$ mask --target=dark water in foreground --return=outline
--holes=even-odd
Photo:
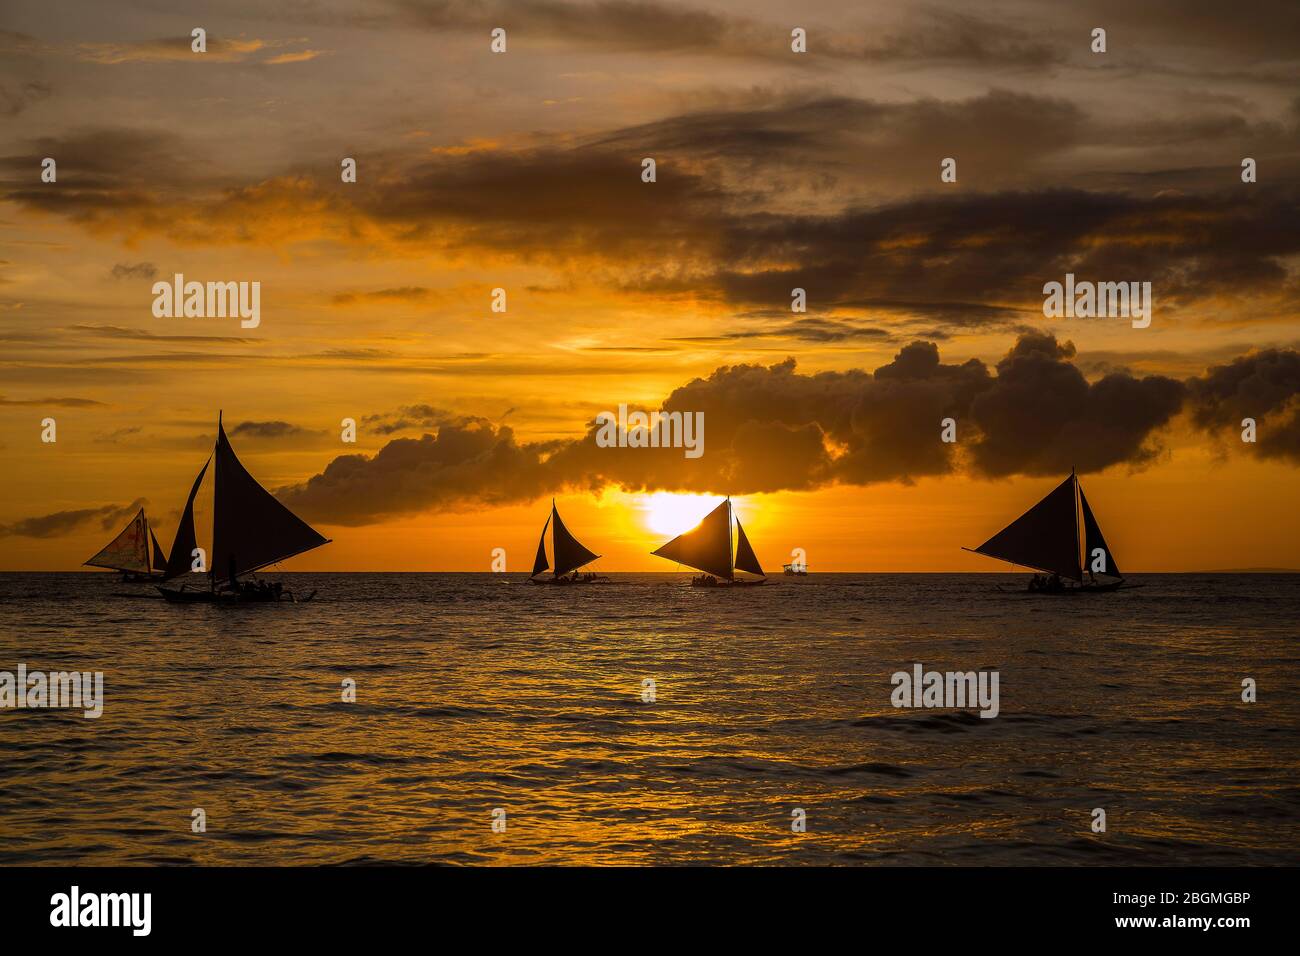
[[[313,604],[219,608],[110,599],[125,587],[108,575],[0,574],[0,670],[104,670],[107,706],[98,721],[67,711],[0,710],[0,864],[285,864],[434,861],[464,864],[1126,864],[1300,863],[1297,676],[1300,575],[1147,575],[1140,591],[1068,599],[996,594],[992,585],[1020,578],[976,575],[816,575],[738,591],[692,591],[678,575],[615,575],[613,583],[576,589],[524,587],[517,575],[282,575],[291,588],[321,590]],[[937,670],[998,669],[1002,715],[892,709],[889,674],[918,662]],[[1259,703],[1240,702],[1242,677],[1258,681]],[[1092,807],[1107,810],[1108,833],[1090,832]],[[194,807],[207,811],[207,833],[190,832]],[[358,703],[340,702],[343,679],[356,680]],[[807,833],[791,833],[792,809],[807,811]],[[491,832],[492,809],[506,809],[507,832]],[[657,702],[641,702],[643,679],[656,681]]]

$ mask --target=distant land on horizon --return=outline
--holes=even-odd
[[[1260,567],[1249,567],[1251,568],[1228,569],[1221,569],[1192,572],[1176,572],[1180,573],[1223,574],[1266,574],[1264,573],[1289,574],[1300,573],[1300,569],[1288,568]]]

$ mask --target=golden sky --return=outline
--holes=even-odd
[[[764,566],[776,569],[801,547],[814,570],[1002,570],[958,548],[980,544],[1076,468],[1121,567],[1137,571],[1300,566],[1297,275],[1300,246],[1300,7],[1278,0],[1246,18],[1209,1],[990,4],[703,2],[417,2],[260,4],[49,4],[16,0],[0,16],[0,570],[77,568],[144,503],[166,547],[192,479],[211,450],[219,408],[236,451],[257,479],[334,541],[285,567],[348,570],[486,570],[499,546],[512,570],[527,570],[551,496],[604,570],[672,570],[649,552],[731,493]],[[619,406],[705,412],[705,453],[596,448],[592,421]],[[1044,318],[1042,286],[1070,272],[1083,280],[1151,282],[1154,320]],[[244,329],[237,318],[155,318],[153,284],[180,273],[190,280],[261,283],[261,324]],[[956,418],[958,442],[940,442],[940,418]],[[1245,416],[1259,421],[1258,443],[1239,440]],[[806,28],[808,53],[790,51],[792,28]],[[1090,51],[1092,28],[1107,29],[1107,53]],[[358,421],[357,443],[340,441],[341,419]],[[1257,160],[1258,182],[1242,183],[1242,158]],[[492,28],[507,30],[507,52],[490,51]],[[357,182],[341,182],[342,158],[357,160]],[[791,289],[806,289],[807,312],[791,312]],[[207,30],[207,53],[191,52],[193,28]],[[43,418],[57,420],[57,442],[41,442]],[[956,158],[957,182],[940,182],[945,157]],[[57,181],[41,181],[43,158],[56,159]],[[507,311],[491,311],[494,288],[506,289]],[[641,181],[645,157],[656,159],[656,182]]]

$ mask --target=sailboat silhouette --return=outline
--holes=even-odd
[[[588,549],[571,534],[563,522],[553,499],[551,512],[544,524],[529,582],[535,584],[568,584],[589,583],[600,579],[597,575],[576,576],[574,572],[601,557]],[[552,532],[552,548],[553,562],[547,559],[546,540],[548,527]],[[553,567],[553,576],[549,579],[537,577]]]
[[[167,561],[142,507],[123,530],[108,544],[95,555],[82,564],[86,566],[107,568],[120,571],[124,582],[136,582],[162,579]]]
[[[1097,593],[1141,586],[1125,582],[1073,470],[1071,475],[1035,505],[1001,531],[976,548],[968,550],[1044,573],[1052,577],[1041,580],[1036,575],[1028,590],[1036,593],[1053,594]]]
[[[738,519],[734,519],[736,538],[734,552],[732,539],[733,508],[728,496],[692,529],[672,539],[651,553],[704,572],[702,576],[693,578],[692,585],[699,587],[754,585],[766,583],[766,576]],[[757,581],[736,578],[737,570],[760,577]]]
[[[224,431],[219,412],[218,433],[215,449],[194,481],[184,509],[163,579],[170,580],[192,571],[191,558],[196,549],[193,509],[204,475],[215,457],[212,544],[208,563],[209,589],[200,590],[157,588],[172,603],[227,601],[262,602],[296,598],[279,586],[252,585],[238,581],[240,577],[329,542],[261,486],[239,461]]]

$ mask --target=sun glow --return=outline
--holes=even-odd
[[[658,534],[674,536],[691,529],[700,522],[719,501],[717,496],[656,492],[639,499],[637,503],[643,512],[646,526]]]

